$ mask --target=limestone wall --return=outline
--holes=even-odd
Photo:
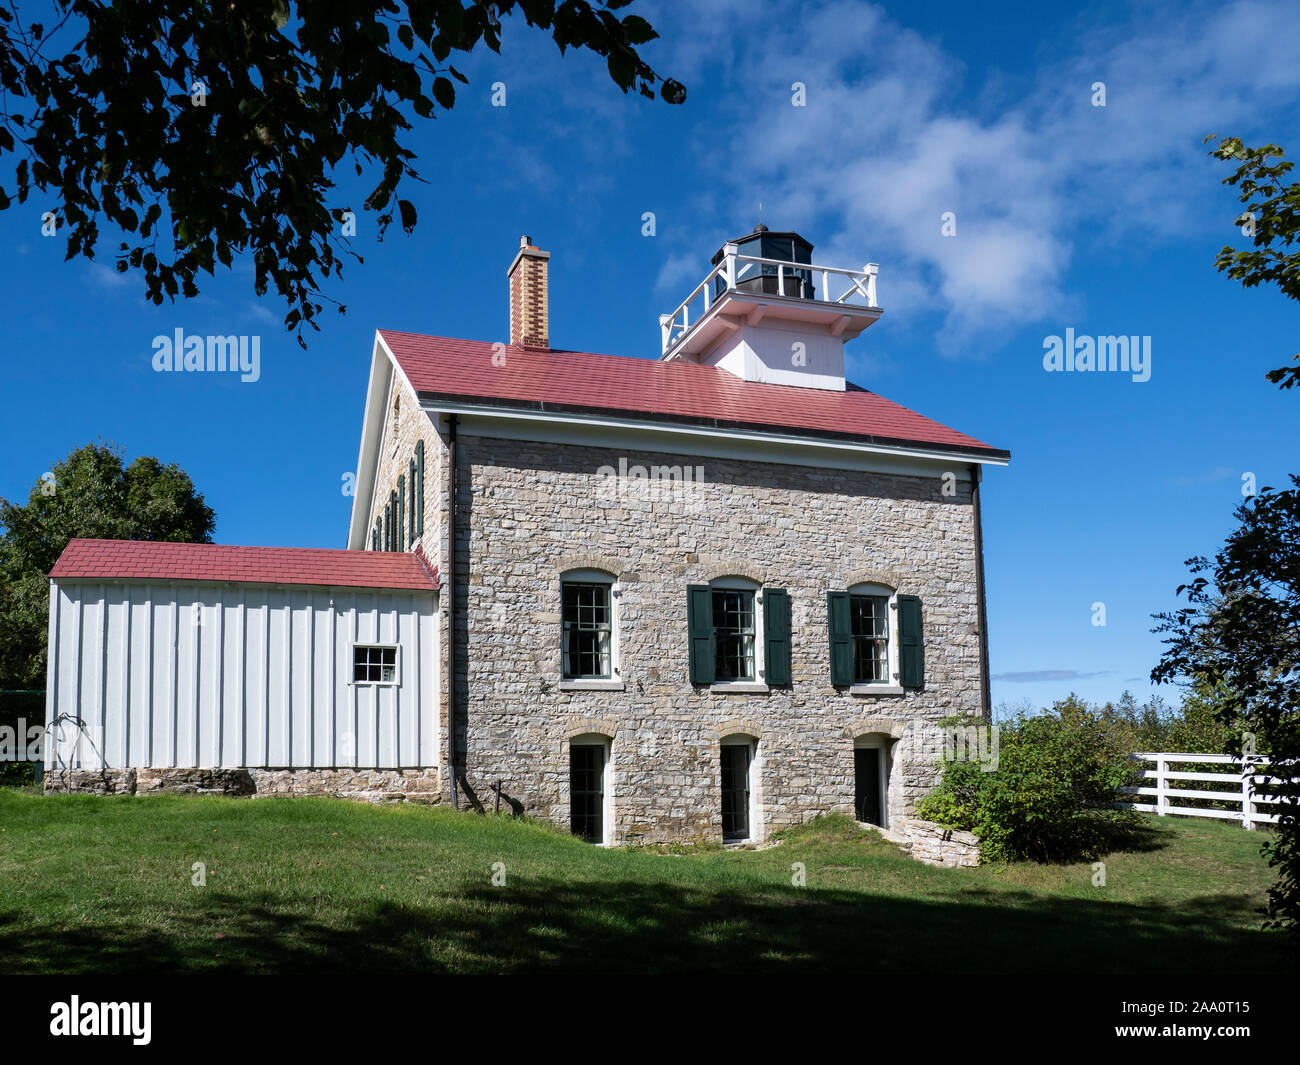
[[[611,732],[614,842],[720,835],[719,741],[732,732],[757,736],[758,835],[829,812],[851,813],[854,795],[853,737],[863,731],[887,734],[893,742],[889,818],[903,818],[936,781],[942,741],[936,722],[949,715],[981,710],[972,511],[968,484],[961,481],[957,497],[943,497],[941,477],[903,476],[647,453],[629,455],[577,445],[509,441],[461,434],[458,550],[468,562],[468,584],[456,597],[458,668],[468,720],[468,766],[476,790],[496,780],[533,815],[568,822],[568,737],[583,732]],[[690,685],[687,666],[686,588],[724,574],[746,575],[791,595],[793,685],[760,694],[724,694]],[[892,696],[858,696],[830,685],[825,594],[864,580],[879,580],[923,599],[925,689]],[[622,691],[562,691],[560,572],[573,567],[603,568],[617,575]],[[700,485],[668,499],[634,488],[613,491],[600,470],[624,464],[703,467]]]
[[[979,838],[970,832],[945,828],[935,823],[914,818],[904,818],[900,830],[901,844],[906,847],[913,858],[927,864],[948,867],[973,867],[979,865]]]

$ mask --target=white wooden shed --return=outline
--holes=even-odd
[[[73,539],[51,572],[46,771],[161,768],[232,769],[413,768],[439,765],[437,575],[419,554]]]

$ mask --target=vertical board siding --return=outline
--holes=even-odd
[[[107,644],[108,634],[107,611],[108,605],[105,586],[100,585],[98,589],[96,609],[96,628],[98,644],[95,667],[96,672],[93,726],[90,731],[92,746],[92,758],[104,758],[105,742],[107,675],[108,660],[107,655]]]
[[[57,714],[59,659],[58,637],[59,627],[60,595],[58,588],[51,583],[49,601],[50,603],[47,640],[48,670],[45,717],[47,736],[43,751],[43,759],[46,770],[50,770],[55,763],[54,738],[50,726]]]
[[[177,731],[179,719],[179,703],[181,696],[179,676],[179,661],[181,646],[179,637],[180,611],[179,603],[173,598],[171,605],[169,623],[169,690],[168,694],[169,706],[167,718],[166,753],[162,764],[168,767],[175,767],[177,763]]]
[[[215,768],[405,768],[438,765],[436,598],[414,592],[138,583],[113,584],[67,581],[51,585],[50,658],[46,719],[51,731],[46,763],[52,768],[140,768],[153,766]],[[352,683],[353,643],[397,644],[401,684],[387,687]]]

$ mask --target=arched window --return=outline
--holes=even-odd
[[[897,651],[895,590],[882,584],[866,583],[849,587],[850,620],[852,640],[853,674],[852,681],[854,685],[874,684],[888,686],[897,685]]]
[[[924,689],[924,641],[922,603],[917,595],[898,593],[896,589],[880,583],[858,583],[843,591],[828,591],[831,681],[834,685],[848,687],[853,695],[903,695],[906,689]]]
[[[790,599],[786,590],[762,585],[752,578],[721,575],[706,585],[688,585],[689,669],[691,684],[709,684],[716,690],[746,692],[790,684]]]
[[[616,578],[610,573],[593,569],[574,569],[561,574],[562,642],[561,678],[565,685],[610,687],[617,682],[619,674],[618,647],[617,599],[619,594]]]
[[[760,675],[755,648],[762,646],[762,617],[756,608],[759,585],[748,578],[722,577],[711,582],[712,627],[714,636],[714,675],[716,683],[757,681]]]

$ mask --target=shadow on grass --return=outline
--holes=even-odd
[[[1172,829],[1164,826],[1155,827],[1143,822],[1131,824],[1106,825],[1101,830],[1101,848],[1105,853],[1120,852],[1147,853],[1169,848],[1175,843],[1178,834]]]
[[[1203,896],[1176,908],[1045,898],[1026,892],[969,890],[953,901],[935,902],[874,897],[845,891],[776,887],[758,894],[702,891],[674,885],[641,883],[577,884],[547,878],[441,897],[415,910],[379,900],[358,900],[334,922],[302,913],[314,904],[300,897],[208,895],[201,906],[176,914],[186,929],[175,936],[122,922],[70,928],[30,927],[14,913],[0,914],[0,971],[78,973],[185,972],[348,973],[601,971],[605,972],[1150,973],[1237,973],[1277,971],[1272,936],[1231,926],[1243,903],[1234,896]]]

